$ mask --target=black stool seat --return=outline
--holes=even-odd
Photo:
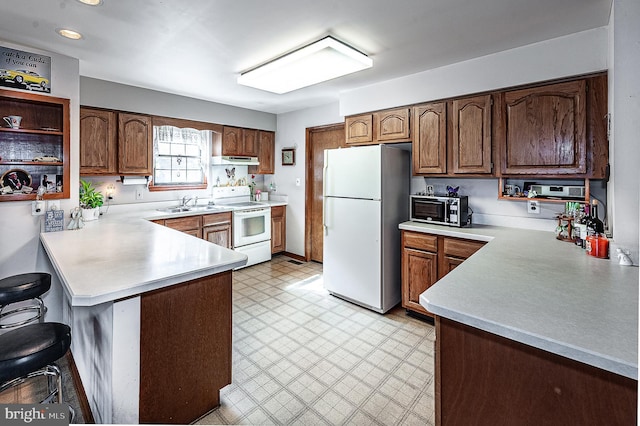
[[[26,273],[8,277],[0,280],[0,306],[31,299],[38,297],[48,291],[51,285],[51,275],[47,273]]]
[[[0,383],[9,381],[28,374],[56,361],[66,354],[71,344],[71,328],[65,324],[50,322],[27,325],[0,335]]]

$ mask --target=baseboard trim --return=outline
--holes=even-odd
[[[69,367],[70,372],[77,395],[79,405],[83,415],[86,424],[95,424],[95,420],[92,413],[88,400],[87,396],[82,383],[79,372],[75,363],[71,350],[69,350],[66,355],[67,360]]]
[[[295,254],[285,251],[286,252],[282,252],[281,254],[294,259],[302,262],[306,262],[308,261],[306,258],[306,257]]]

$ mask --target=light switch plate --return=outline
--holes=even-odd
[[[47,210],[61,210],[60,204],[60,200],[51,200],[47,201]]]

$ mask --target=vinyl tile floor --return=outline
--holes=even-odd
[[[314,262],[301,263],[284,256],[276,256],[271,261],[235,271],[233,283],[233,357],[232,384],[221,390],[221,406],[199,420],[196,424],[302,425],[434,425],[434,349],[435,329],[430,324],[407,315],[404,309],[398,306],[383,316],[331,295],[323,288],[322,265]]]

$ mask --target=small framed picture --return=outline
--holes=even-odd
[[[282,151],[282,165],[295,165],[295,148],[283,148]]]

